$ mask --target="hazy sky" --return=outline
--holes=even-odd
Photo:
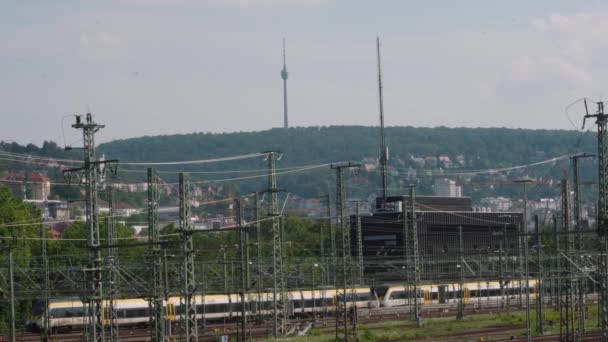
[[[598,1],[544,0],[444,0],[160,0],[40,1],[2,0],[0,8],[0,139],[39,143],[46,138],[67,144],[77,139],[70,114],[91,112],[108,127],[98,136],[98,141],[145,135],[262,130],[282,125],[281,38],[287,38],[288,52],[290,119],[291,126],[332,125],[377,125],[377,105],[375,35],[382,38],[386,125],[555,128],[574,129],[565,114],[565,106],[584,96],[605,99],[608,82],[608,6]],[[577,127],[581,124],[582,106],[577,106],[569,114]]]

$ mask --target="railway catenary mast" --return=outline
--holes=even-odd
[[[192,236],[193,230],[191,222],[190,201],[188,176],[183,173],[179,173],[179,232],[181,236],[182,252],[183,261],[182,278],[183,293],[180,297],[183,317],[184,337],[184,341],[189,342],[198,341],[197,321],[196,312],[196,304],[194,294],[196,287],[194,268],[194,255],[193,238]]]
[[[101,166],[116,163],[118,160],[106,160],[102,161],[96,160],[95,151],[95,133],[106,126],[94,123],[91,113],[87,113],[83,121],[83,115],[76,115],[76,123],[72,125],[73,128],[82,129],[83,133],[84,166],[80,167],[67,169],[63,171],[64,175],[68,177],[68,182],[76,173],[84,182],[85,190],[86,212],[86,225],[88,230],[89,266],[86,271],[93,276],[87,278],[87,285],[90,291],[89,300],[92,305],[92,310],[90,314],[90,340],[97,342],[104,341],[102,274],[100,235],[98,219],[98,208],[97,204],[98,194],[98,182],[99,176],[102,171]],[[72,149],[70,146],[65,149]]]
[[[341,277],[340,286],[336,286],[336,296],[337,300],[336,307],[336,341],[342,341],[346,342],[353,341],[357,341],[357,334],[356,309],[350,303],[354,298],[354,293],[351,288],[353,284],[350,243],[351,243],[350,233],[350,229],[347,225],[347,220],[345,200],[344,179],[344,169],[359,169],[359,164],[349,162],[340,164],[332,164],[331,168],[336,170],[337,176],[337,191],[336,202],[337,216],[339,221],[337,226],[339,227],[341,234],[341,253],[340,257],[341,263]]]
[[[584,116],[583,127],[587,118],[595,118],[597,127],[598,161],[598,194],[597,223],[597,231],[601,241],[601,249],[598,275],[600,284],[599,309],[600,323],[602,334],[602,341],[608,341],[608,241],[608,160],[608,116],[604,112],[604,106],[603,102],[597,102],[597,110],[595,114],[589,114],[587,107],[587,102],[585,101],[586,116]]]
[[[165,309],[162,302],[164,289],[162,266],[162,250],[159,241],[158,212],[159,193],[157,181],[156,170],[148,167],[147,172],[148,196],[148,237],[151,268],[152,268],[152,285],[151,302],[152,306],[151,319],[151,325],[153,328],[153,341],[165,341]]]
[[[380,166],[380,171],[382,179],[382,196],[383,200],[386,200],[387,194],[387,171],[388,151],[385,140],[384,119],[383,96],[382,78],[381,69],[380,41],[378,36],[376,42],[377,58],[378,80],[379,106],[380,126],[380,140],[381,145],[380,158],[379,162]]]

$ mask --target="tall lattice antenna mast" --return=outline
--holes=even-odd
[[[281,77],[283,81],[283,88],[284,120],[284,128],[286,129],[289,127],[288,118],[287,92],[287,85],[288,73],[286,65],[286,56],[285,39],[283,39],[283,67],[281,71]]]
[[[382,179],[382,196],[384,200],[387,196],[387,170],[388,152],[385,139],[384,124],[383,99],[383,94],[381,66],[380,43],[379,37],[377,37],[377,56],[378,78],[379,105],[380,125],[381,150],[380,153],[380,168]]]

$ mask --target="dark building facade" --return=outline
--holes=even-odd
[[[461,276],[459,267],[466,267],[465,277],[472,279],[495,276],[516,277],[519,252],[519,225],[522,219],[522,213],[499,213],[473,212],[470,198],[459,198],[420,196],[416,199],[416,215],[419,256],[423,282],[432,282],[456,280]],[[374,213],[361,215],[363,251],[366,279],[380,281],[398,281],[406,279],[405,240],[404,232],[410,219],[409,197],[390,197],[385,200],[379,199]],[[356,216],[351,216],[351,250],[353,256],[358,256],[356,224]],[[461,255],[459,237],[459,227],[462,227],[463,239],[463,252]],[[404,221],[404,213],[408,219]]]

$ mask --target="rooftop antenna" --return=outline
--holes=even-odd
[[[285,38],[283,38],[283,67],[281,71],[281,77],[283,81],[283,91],[284,113],[284,128],[286,129],[289,127],[288,122],[288,116],[287,93],[287,85],[288,73],[286,65],[286,57]]]
[[[380,170],[382,178],[382,198],[386,200],[387,194],[387,176],[386,172],[388,157],[388,149],[386,145],[384,127],[383,99],[382,84],[381,64],[380,45],[380,40],[377,35],[377,56],[378,78],[379,105],[380,125],[381,150],[380,153]]]

